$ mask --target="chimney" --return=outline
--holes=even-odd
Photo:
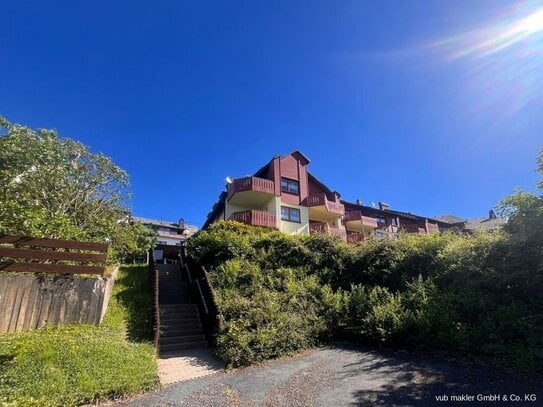
[[[185,222],[184,218],[180,218],[178,224],[179,224],[179,228],[180,228],[184,229],[185,227]]]
[[[379,209],[383,211],[385,211],[389,209],[389,204],[383,202],[379,202]]]
[[[357,205],[361,206],[362,205],[362,201],[359,199],[357,199],[356,202]]]
[[[490,211],[489,209],[489,214],[488,218],[489,220],[496,219],[497,216],[496,215],[493,209],[491,209]]]

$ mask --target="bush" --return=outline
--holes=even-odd
[[[210,274],[225,321],[225,330],[218,338],[217,353],[231,366],[241,366],[291,353],[317,344],[330,329],[341,303],[341,294],[334,294],[329,286],[321,285],[315,276],[308,275],[304,269],[282,268],[271,270],[262,270],[257,263],[246,260],[230,260],[215,269]]]
[[[226,222],[213,226],[191,239],[189,249],[195,258],[209,268],[226,321],[226,330],[218,338],[218,352],[231,366],[239,366],[289,353],[328,340],[341,338],[389,346],[425,347],[488,356],[505,363],[527,369],[543,367],[543,264],[540,258],[533,255],[533,244],[526,249],[506,233],[482,233],[466,236],[449,233],[420,236],[408,235],[396,240],[371,240],[359,245],[348,245],[338,239],[320,235],[290,236],[266,229]]]

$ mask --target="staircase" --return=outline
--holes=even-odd
[[[191,303],[190,294],[186,282],[182,281],[179,266],[175,264],[157,264],[159,276],[159,298],[160,320],[159,354],[163,356],[177,353],[182,350],[206,347],[206,342],[197,307],[196,305]]]

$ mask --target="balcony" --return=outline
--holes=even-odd
[[[437,224],[427,223],[427,227],[428,233],[434,233],[439,232],[439,226]]]
[[[347,238],[347,242],[352,243],[356,243],[364,241],[364,234],[355,232],[356,233],[347,233],[346,238]]]
[[[310,234],[324,234],[332,236],[339,236],[343,240],[347,239],[345,230],[333,227],[328,224],[323,222],[317,223],[309,223],[309,230]]]
[[[249,206],[262,206],[271,199],[275,192],[274,187],[274,181],[256,177],[245,177],[236,179],[230,184],[228,185],[227,194],[227,201],[235,205]]]
[[[276,228],[277,226],[276,218],[276,214],[269,212],[254,210],[244,210],[246,211],[235,212],[231,215],[229,219],[235,221],[246,224],[256,226],[260,226]]]
[[[336,219],[344,215],[345,211],[344,205],[340,203],[331,201],[327,198],[326,194],[322,193],[320,194],[316,194],[310,195],[306,198],[305,203],[308,208],[309,206],[309,218],[317,220],[331,220]]]
[[[377,220],[374,218],[362,215],[361,211],[353,211],[345,213],[344,222],[348,230],[362,231],[375,229],[379,227]]]

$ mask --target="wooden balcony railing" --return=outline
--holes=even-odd
[[[351,212],[346,212],[345,214],[344,221],[346,222],[357,221],[361,221],[363,226],[367,226],[373,228],[377,228],[378,226],[377,219],[362,215],[360,211],[353,211]]]
[[[235,212],[230,216],[230,220],[233,220],[238,222],[256,226],[277,227],[276,217],[275,213],[268,212],[264,211],[252,210],[244,210],[246,211]]]
[[[326,234],[332,236],[338,236],[344,240],[346,240],[346,231],[343,229],[336,228],[329,225],[323,222],[317,223],[309,223],[309,230],[310,234]]]
[[[328,212],[337,214],[342,215],[346,212],[343,204],[335,202],[328,200],[325,193],[321,193],[317,194],[309,195],[306,199],[306,204],[308,207],[321,206],[325,206]]]
[[[427,225],[428,233],[432,233],[439,232],[439,229],[438,225],[430,223],[427,223]]]
[[[265,193],[273,195],[274,193],[274,181],[266,179],[255,177],[243,177],[245,178],[234,179],[232,183],[228,185],[227,198],[230,199],[235,193],[240,192],[249,191],[253,191]]]
[[[346,235],[347,241],[347,242],[351,243],[355,243],[364,241],[364,235],[361,233],[349,233]]]

